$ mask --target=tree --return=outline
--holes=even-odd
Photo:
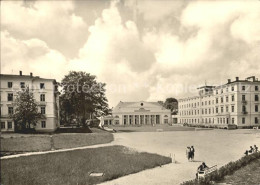
[[[107,114],[109,110],[108,108],[107,99],[105,95],[105,83],[99,83],[96,81],[96,77],[85,72],[80,71],[80,72],[72,71],[63,78],[61,83],[62,89],[61,96],[60,101],[61,99],[61,111],[69,117],[72,115],[77,119],[84,125],[85,125],[87,118],[91,118]]]
[[[28,87],[23,90],[18,92],[17,95],[17,96],[13,104],[14,106],[14,112],[10,117],[14,120],[15,128],[16,132],[18,130],[24,131],[28,129],[31,129],[31,126],[35,127],[37,123],[37,122],[40,118],[44,118],[44,116],[38,112],[38,106],[35,100],[32,91],[31,93]]]
[[[171,110],[172,114],[177,114],[178,110],[178,103],[177,99],[173,98],[167,98],[164,103],[164,107]]]

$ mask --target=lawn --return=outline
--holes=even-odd
[[[171,126],[166,124],[162,124],[160,125],[153,125],[155,126],[149,125],[131,125],[123,126],[109,125],[109,128],[113,128],[114,129],[118,132],[159,132],[164,131],[162,132],[169,131],[193,131],[196,129],[193,127],[184,127],[179,125],[175,125]]]
[[[248,185],[246,184],[255,185],[259,185],[260,179],[260,175],[259,177],[260,171],[260,159],[257,159],[246,166],[234,172],[232,175],[226,176],[225,177],[223,181],[220,182],[223,183],[240,185]]]
[[[10,137],[7,137],[8,135],[1,137],[1,155],[8,155],[18,153],[28,152],[43,151],[47,151],[53,149],[71,148],[84,146],[88,146],[97,144],[108,143],[113,141],[113,134],[105,132],[103,133],[76,133],[78,134],[72,133],[57,134],[49,135],[33,135],[9,134]]]
[[[140,153],[122,146],[110,146],[108,147],[96,148],[55,153],[48,153],[50,154],[32,156],[1,160],[1,184],[14,184],[18,185],[37,184],[53,184],[57,185],[62,184],[94,184],[117,178],[129,174],[135,173],[143,170],[170,163],[172,159],[162,156],[156,154],[152,154],[144,152]],[[88,175],[92,172],[101,172],[105,174],[100,177],[92,177]]]

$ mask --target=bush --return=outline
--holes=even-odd
[[[229,175],[230,175],[235,171],[245,166],[251,162],[255,160],[260,158],[260,152],[258,152],[247,156],[245,156],[238,160],[234,162],[230,162],[214,172],[211,173],[204,178],[199,179],[199,180],[196,179],[189,181],[184,182],[180,185],[194,185],[203,184],[207,185],[214,184],[213,182],[215,181],[219,181],[223,180],[224,176]]]

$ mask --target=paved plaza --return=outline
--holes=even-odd
[[[217,165],[219,167],[229,162],[241,158],[246,149],[255,144],[260,146],[260,130],[201,130],[199,131],[189,131],[167,132],[141,132],[119,133],[114,134],[115,139],[112,144],[122,145],[130,147],[139,151],[143,151],[153,153],[155,153],[166,156],[175,156],[176,163],[172,163],[164,166],[151,169],[119,178],[114,180],[103,183],[103,185],[144,184],[160,185],[163,184],[179,184],[184,181],[194,179],[196,170],[203,160],[208,166]],[[191,146],[192,144],[195,148],[195,162],[188,162],[185,155],[186,146]]]

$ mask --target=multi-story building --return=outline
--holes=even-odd
[[[112,124],[119,125],[145,125],[166,124],[170,124],[172,123],[171,112],[170,110],[166,109],[160,104],[156,102],[143,102],[145,101],[137,102],[122,102],[120,101],[118,105],[114,108],[112,112],[113,118]]]
[[[14,121],[10,118],[10,114],[13,114],[15,108],[13,103],[17,95],[17,92],[21,90],[26,87],[29,87],[30,91],[33,92],[34,97],[39,107],[39,112],[44,115],[46,115],[44,119],[39,120],[35,128],[36,131],[45,132],[51,132],[56,130],[59,126],[59,99],[56,80],[52,79],[45,79],[38,76],[33,76],[33,74],[27,75],[23,75],[21,70],[19,75],[1,74],[1,81],[0,85],[1,97],[1,105],[0,109],[1,117],[1,131],[14,131]]]
[[[240,80],[237,76],[235,81],[228,80],[226,84],[218,86],[206,86],[199,88],[199,96],[197,96],[181,99],[179,101],[179,109],[180,123],[197,124],[216,125],[221,127],[229,125],[236,125],[240,128],[245,127],[256,127],[260,125],[260,109],[259,111],[260,101],[259,99],[260,95],[260,81],[253,76],[245,79],[246,80]]]

